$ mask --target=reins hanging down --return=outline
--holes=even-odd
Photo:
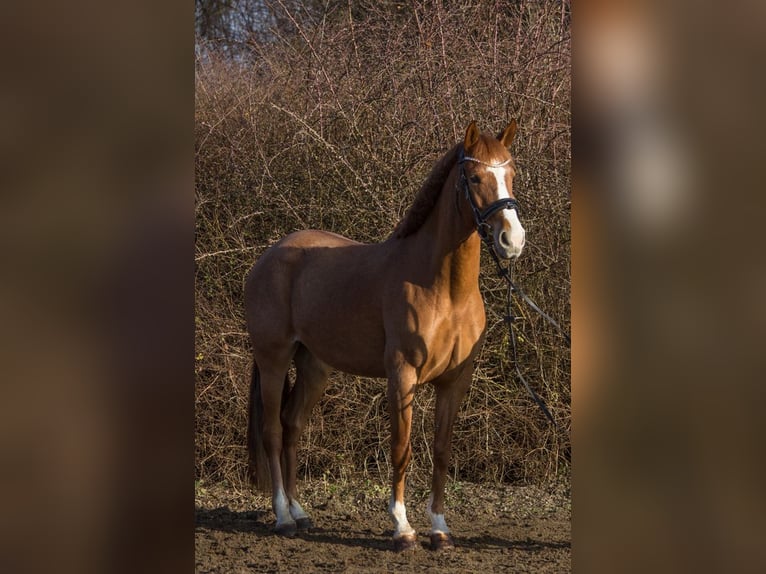
[[[487,220],[496,212],[505,209],[519,210],[517,201],[513,198],[501,198],[490,205],[483,211],[479,209],[470,193],[463,165],[467,160],[491,167],[500,167],[508,163],[511,159],[499,164],[490,164],[466,155],[461,151],[458,160],[460,167],[460,179],[466,197],[472,209],[478,233],[493,259],[499,276],[507,281],[507,313],[504,319],[509,328],[513,354],[513,361],[516,372],[529,393],[551,423],[558,429],[557,424],[543,401],[531,387],[521,372],[517,356],[517,346],[513,323],[515,319],[512,306],[512,293],[517,293],[528,306],[535,311],[556,328],[569,344],[572,344],[570,338],[557,322],[539,308],[511,279],[510,264],[505,268],[496,253],[490,237],[487,231],[488,225]]]
[[[511,279],[510,264],[507,268],[502,265],[490,242],[484,240],[495,263],[499,276],[507,281],[507,294],[505,322],[508,324],[512,346],[514,366],[517,374],[529,393],[551,423],[558,429],[558,425],[543,401],[532,388],[520,370],[517,355],[516,335],[513,326],[515,319],[512,304],[512,293],[517,293],[526,304],[557,329],[567,342],[567,344],[571,344],[570,337],[557,322],[539,308]]]

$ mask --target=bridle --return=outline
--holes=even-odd
[[[464,166],[465,162],[470,161],[489,167],[503,167],[512,162],[511,157],[501,163],[491,164],[470,156],[465,156],[465,151],[461,145],[460,154],[457,162],[460,168],[460,181],[467,199],[472,209],[478,233],[487,245],[490,239],[487,231],[491,228],[487,222],[489,218],[497,212],[504,209],[515,209],[519,214],[519,209],[518,202],[513,198],[504,198],[496,200],[483,210],[480,210],[470,192]]]
[[[458,163],[460,170],[460,180],[466,197],[473,211],[477,232],[487,247],[495,263],[499,276],[506,280],[508,288],[507,293],[507,314],[504,318],[509,328],[513,354],[513,360],[516,372],[529,393],[551,423],[557,428],[559,427],[543,401],[531,387],[521,372],[517,356],[517,349],[515,333],[513,327],[515,317],[512,306],[512,294],[517,293],[527,305],[539,314],[559,331],[566,341],[571,344],[569,335],[565,333],[558,323],[539,308],[511,279],[511,264],[503,266],[495,250],[494,243],[487,230],[491,230],[491,226],[487,222],[490,217],[497,212],[504,209],[514,209],[519,212],[518,202],[512,198],[503,198],[495,201],[482,211],[477,206],[470,192],[464,166],[465,162],[470,161],[489,167],[503,167],[511,162],[511,158],[497,164],[491,164],[470,156],[465,156],[465,150],[461,147]]]

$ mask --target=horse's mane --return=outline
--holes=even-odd
[[[437,162],[423,184],[405,215],[395,228],[392,234],[393,238],[403,238],[413,234],[423,225],[436,203],[446,180],[457,159],[458,152],[462,147],[462,143],[458,143]]]

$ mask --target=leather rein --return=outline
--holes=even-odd
[[[515,293],[531,308],[557,329],[567,342],[571,345],[570,337],[557,322],[540,309],[511,279],[511,264],[503,266],[495,250],[492,238],[488,232],[492,228],[487,222],[489,218],[497,212],[504,209],[514,209],[519,213],[518,202],[513,198],[502,198],[492,203],[483,210],[479,209],[470,193],[464,167],[465,162],[470,161],[490,167],[502,167],[510,163],[511,159],[497,164],[490,164],[481,160],[465,155],[465,151],[461,148],[458,162],[460,169],[460,180],[466,197],[472,209],[478,233],[493,259],[499,276],[507,282],[507,312],[504,319],[509,328],[513,354],[513,360],[516,372],[529,393],[551,423],[557,428],[559,427],[543,401],[531,387],[521,372],[517,356],[517,344],[513,324],[515,320],[512,303],[512,294]]]

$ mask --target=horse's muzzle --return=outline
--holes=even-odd
[[[523,229],[516,230],[499,228],[494,232],[494,244],[496,253],[500,258],[508,260],[520,256],[525,244],[525,233]]]

